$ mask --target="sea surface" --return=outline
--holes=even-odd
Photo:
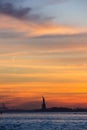
[[[0,114],[0,130],[87,130],[87,113],[30,113],[14,114],[7,114],[3,113],[5,114]]]

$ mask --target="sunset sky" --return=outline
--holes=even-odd
[[[46,99],[47,107],[56,106],[81,107],[87,107],[87,0],[0,0],[0,103],[4,102],[8,107],[15,108],[22,108],[26,109],[37,108],[41,107],[41,98],[43,95]]]

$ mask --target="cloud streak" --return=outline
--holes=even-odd
[[[30,12],[31,10],[31,8],[27,7],[24,8],[24,7],[17,8],[13,3],[9,2],[1,2],[0,0],[0,13],[3,14],[7,15],[18,18],[26,18]]]
[[[28,7],[23,7],[23,6],[21,7],[17,6],[12,0],[12,2],[9,0],[4,0],[4,2],[0,1],[0,12],[1,16],[0,14],[1,19],[0,17],[1,22],[0,29],[4,30],[8,30],[8,31],[6,34],[5,32],[1,34],[2,36],[6,38],[11,37],[7,35],[9,31],[9,34],[13,32],[14,33],[10,36],[14,37],[18,36],[18,32],[19,34],[19,38],[20,36],[24,37],[23,36],[28,38],[33,37],[46,36],[47,34],[47,36],[64,35],[69,35],[83,33],[87,32],[87,30],[86,28],[82,28],[70,26],[65,25],[57,24],[52,21],[53,20],[47,17],[44,18],[43,16],[37,14],[33,14],[32,12],[32,8]],[[55,2],[64,2],[61,0],[55,0]],[[17,32],[17,36],[16,34]],[[6,35],[3,35],[4,34]]]
[[[0,14],[6,15],[12,17],[22,20],[30,21],[37,22],[43,22],[43,21],[51,19],[52,18],[47,17],[43,17],[42,15],[34,13],[32,13],[33,11],[32,7],[27,6],[27,8],[25,5],[24,7],[22,2],[24,1],[20,0],[16,1],[16,2],[8,0],[7,1],[5,0],[4,1],[0,1]],[[25,2],[26,4],[26,1]]]
[[[4,29],[17,32],[18,34],[18,32],[24,34],[24,37],[28,38],[31,37],[36,37],[46,35],[60,35],[58,34],[62,35],[67,34],[67,35],[76,34],[87,32],[87,29],[86,28],[82,28],[69,26],[60,25],[50,22],[46,22],[42,24],[38,24],[34,22],[28,21],[20,21],[16,19],[11,17],[5,16],[4,17],[2,14],[1,19],[0,29]]]

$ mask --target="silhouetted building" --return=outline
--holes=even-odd
[[[46,98],[42,97],[42,111],[45,111],[46,109],[46,104],[45,99]]]

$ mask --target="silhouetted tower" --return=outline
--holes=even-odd
[[[45,99],[46,98],[42,97],[42,110],[45,111],[46,109],[46,104]]]

